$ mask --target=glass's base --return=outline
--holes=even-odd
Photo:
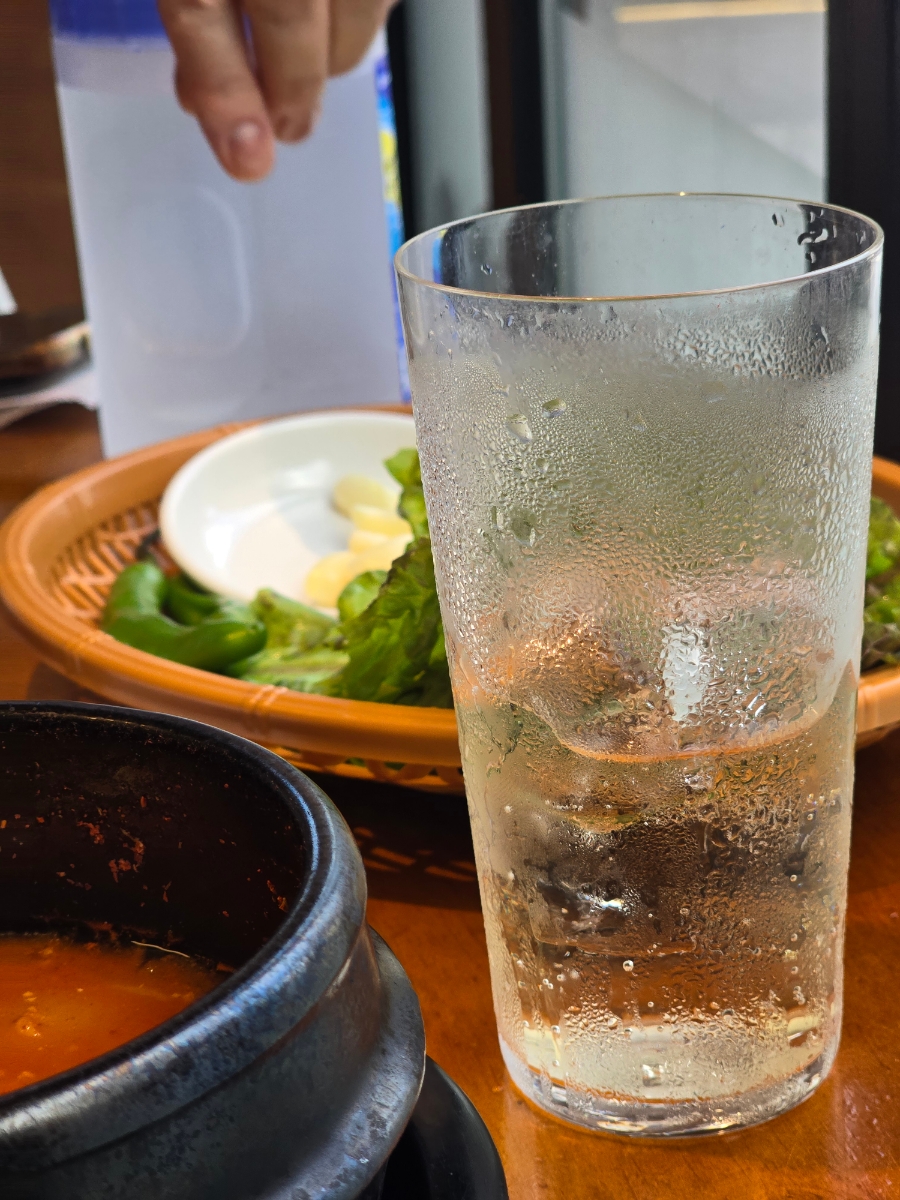
[[[518,1058],[501,1038],[500,1045],[507,1069],[514,1083],[527,1099],[562,1120],[584,1128],[637,1136],[685,1136],[716,1133],[757,1124],[770,1119],[797,1105],[813,1093],[831,1069],[837,1048],[834,1044],[800,1071],[772,1085],[731,1096],[706,1099],[644,1102],[637,1098],[625,1099],[563,1086],[531,1069]]]

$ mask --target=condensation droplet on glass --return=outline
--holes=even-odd
[[[493,269],[490,265],[486,263],[481,263],[481,270],[484,274],[489,276],[493,274]]]
[[[520,545],[527,546],[533,546],[536,539],[535,521],[533,516],[526,512],[519,512],[514,515],[510,521],[509,526],[511,532]]]
[[[533,442],[533,434],[527,418],[524,414],[513,414],[507,418],[506,425],[508,430],[520,441],[527,444]]]
[[[623,963],[623,969],[627,972],[632,972],[634,968],[634,963],[631,959],[626,959]]]
[[[554,417],[563,414],[567,409],[567,404],[562,398],[552,398],[542,403],[542,410],[544,414],[550,417]]]

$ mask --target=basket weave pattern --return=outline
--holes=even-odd
[[[158,528],[158,501],[141,503],[98,525],[67,548],[52,565],[50,573],[50,592],[61,608],[71,615],[97,625],[103,610],[110,587],[120,572],[134,561],[137,548],[143,539]]]
[[[70,615],[98,627],[112,583],[123,569],[134,562],[138,546],[148,535],[158,530],[159,500],[140,503],[99,524],[66,548],[51,566],[49,591],[61,609]],[[463,793],[461,769],[457,767],[413,763],[391,764],[370,758],[346,758],[270,744],[270,749],[300,769],[391,783],[434,792]]]

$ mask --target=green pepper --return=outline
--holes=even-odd
[[[254,618],[247,607],[203,593],[186,585],[174,585],[154,562],[142,561],[127,567],[113,583],[102,619],[102,628],[117,640],[160,657],[198,668],[218,671],[261,650],[266,640],[266,627]],[[164,614],[167,608],[191,618],[183,624]]]
[[[179,624],[188,625],[197,625],[206,620],[225,615],[225,610],[235,607],[243,610],[242,616],[245,621],[250,617],[248,606],[242,606],[199,588],[185,574],[167,575],[167,586],[163,603],[164,612]]]

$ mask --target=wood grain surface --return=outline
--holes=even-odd
[[[80,311],[81,299],[78,268],[69,204],[50,45],[47,0],[0,0],[0,266],[21,310],[31,315],[72,306]]]
[[[762,1127],[715,1137],[652,1143],[576,1131],[532,1109],[506,1079],[497,1046],[480,909],[465,806],[459,798],[427,796],[388,786],[321,777],[319,782],[335,799],[356,835],[368,872],[370,920],[399,956],[419,994],[425,1017],[429,1052],[463,1087],[484,1116],[504,1159],[512,1200],[881,1200],[900,1196],[900,1061],[898,1018],[900,981],[900,733],[858,755],[846,965],[846,1005],[842,1046],[833,1074],[807,1103]],[[60,407],[0,432],[0,479],[4,504],[21,499],[38,483],[90,462],[99,452],[91,415]],[[40,665],[28,649],[0,624],[0,698],[74,698],[73,686]]]

